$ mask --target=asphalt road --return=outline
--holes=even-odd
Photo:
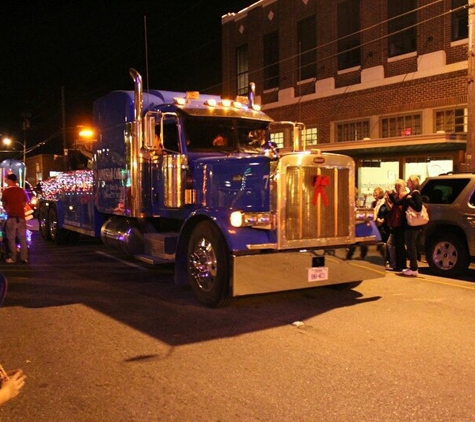
[[[27,384],[17,398],[0,408],[0,422],[151,421],[475,421],[475,340],[473,323],[475,319],[475,271],[471,271],[465,280],[449,280],[431,276],[423,269],[419,278],[404,278],[391,273],[379,280],[366,281],[353,291],[337,291],[326,288],[242,298],[221,309],[207,309],[195,301],[189,288],[175,286],[172,281],[173,266],[153,267],[127,259],[119,253],[111,252],[98,242],[84,241],[78,245],[61,247],[44,243],[35,232],[29,265],[0,265],[9,282],[9,290],[4,305],[0,310],[0,363],[8,369],[21,366],[28,375]]]

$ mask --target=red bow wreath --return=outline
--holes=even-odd
[[[317,204],[318,196],[321,195],[324,205],[324,206],[328,206],[329,203],[328,198],[324,189],[329,185],[330,181],[329,177],[328,176],[322,177],[321,175],[317,175],[314,179],[313,187],[315,188],[313,199],[313,204],[315,205]]]

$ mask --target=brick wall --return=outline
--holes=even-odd
[[[325,143],[330,142],[330,128],[331,122],[357,119],[413,111],[419,111],[429,108],[439,108],[454,105],[462,105],[467,103],[467,89],[466,74],[463,70],[452,74],[446,74],[424,79],[420,79],[361,91],[345,93],[341,95],[304,102],[284,107],[268,108],[264,109],[274,120],[289,120],[289,116],[293,116],[290,120],[304,121],[307,126],[318,126],[319,136],[319,142]]]
[[[430,0],[418,0],[417,51],[407,55],[388,59],[387,23],[383,23],[387,18],[387,1],[361,0],[360,6],[361,26],[361,68],[345,72],[338,72],[337,62],[337,37],[338,31],[336,18],[337,2],[330,0],[263,0],[250,8],[246,15],[239,19],[223,23],[223,84],[227,95],[235,94],[235,72],[234,51],[240,45],[248,43],[250,72],[266,111],[276,120],[301,120],[308,126],[317,126],[319,133],[319,142],[330,142],[330,127],[332,122],[442,107],[467,104],[467,93],[466,70],[459,70],[448,73],[432,71],[429,77],[414,79],[413,73],[418,71],[422,57],[445,57],[445,63],[436,63],[437,67],[467,61],[467,43],[451,43],[451,1],[434,2]],[[296,31],[298,20],[316,14],[317,46],[316,79],[299,84],[297,80],[298,61],[296,37]],[[278,91],[264,93],[262,89],[262,40],[263,34],[279,29],[280,55],[280,85]],[[361,70],[382,67],[385,79],[379,85],[371,88],[354,90],[361,82]],[[335,85],[335,95],[317,99],[307,99],[315,90],[315,81],[333,78]],[[276,102],[279,92],[294,93],[294,104],[289,104],[287,93],[285,103]],[[385,80],[401,76],[401,82],[388,84]],[[445,56],[437,54],[443,50]]]

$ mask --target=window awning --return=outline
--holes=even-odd
[[[328,143],[318,144],[316,148],[324,152],[329,152],[343,154],[356,158],[368,158],[381,157],[382,155],[391,156],[405,156],[408,154],[418,154],[461,150],[465,151],[467,140],[466,134],[444,133],[428,135],[405,136],[401,137],[389,138],[367,139],[350,142]]]

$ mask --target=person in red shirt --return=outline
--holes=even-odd
[[[3,191],[2,196],[2,202],[7,214],[7,220],[5,225],[5,229],[10,256],[6,259],[6,263],[11,264],[16,262],[17,254],[17,249],[16,242],[18,238],[20,245],[20,259],[22,263],[28,263],[27,239],[26,234],[27,228],[24,209],[28,199],[25,191],[17,185],[17,176],[13,173],[7,175],[5,179],[7,186]]]

